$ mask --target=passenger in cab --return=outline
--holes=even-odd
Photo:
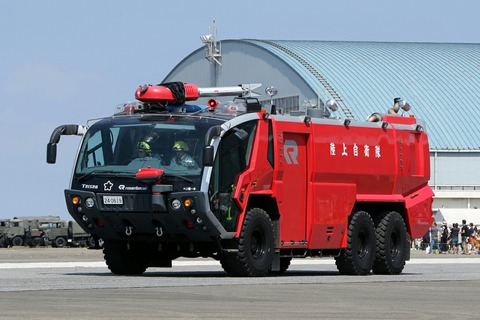
[[[189,149],[188,145],[183,141],[178,141],[173,144],[172,150],[176,153],[175,154],[172,158],[170,164],[170,166],[174,167],[178,167],[182,166],[187,168],[190,169],[197,169],[198,167],[197,163],[195,161],[188,153]]]

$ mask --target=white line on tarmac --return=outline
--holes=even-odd
[[[47,268],[99,268],[106,267],[106,263],[103,261],[96,261],[94,262],[43,262],[21,263],[0,263],[0,269],[24,269]],[[409,264],[480,264],[480,259],[470,258],[461,259],[455,258],[431,258],[429,259],[412,259],[406,263]],[[293,265],[334,265],[334,259],[295,259],[290,263]],[[185,261],[173,261],[173,267],[178,266],[218,266],[220,265],[218,261],[193,260]]]

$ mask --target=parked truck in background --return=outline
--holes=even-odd
[[[84,231],[82,227],[76,222],[63,220],[58,216],[18,216],[11,219],[7,219],[1,222],[0,228],[1,238],[4,247],[9,246],[50,246],[54,247],[77,246],[82,246],[95,247],[96,243],[92,236],[88,233]]]
[[[410,238],[421,238],[432,222],[432,191],[428,185],[430,171],[428,138],[425,122],[412,116],[401,116],[395,113],[402,107],[406,112],[410,108],[402,99],[396,99],[393,111],[386,114],[374,113],[366,122],[331,117],[336,105],[330,100],[321,111],[309,110],[303,115],[292,116],[263,112],[251,89],[259,85],[242,85],[234,87],[204,88],[182,82],[139,87],[135,93],[138,102],[123,105],[119,113],[93,122],[89,127],[80,125],[62,125],[55,129],[47,146],[47,163],[55,163],[57,143],[62,135],[79,135],[83,137],[74,167],[70,186],[65,191],[66,204],[71,216],[87,231],[104,239],[104,256],[109,269],[116,274],[141,274],[149,267],[172,267],[172,260],[181,257],[211,257],[219,261],[226,272],[239,276],[263,276],[288,270],[292,258],[334,256],[337,268],[341,274],[364,275],[373,272],[377,274],[400,274],[409,258]],[[184,103],[202,97],[215,97],[225,95],[239,95],[234,101],[220,103],[212,98],[206,107]]]
[[[7,247],[9,244],[7,233],[7,230],[9,226],[9,219],[0,219],[0,247]]]

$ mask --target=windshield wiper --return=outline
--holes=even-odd
[[[163,177],[172,177],[181,179],[189,183],[194,183],[194,180],[187,178],[183,176],[169,173],[165,173],[164,172]]]
[[[93,174],[98,175],[96,174],[100,175],[104,174],[110,176],[119,177],[123,177],[134,178],[133,176],[129,175],[122,175],[118,173],[120,172],[109,170],[92,170],[90,172],[76,178],[79,181],[81,181],[91,177]]]

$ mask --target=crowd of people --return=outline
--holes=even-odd
[[[467,224],[466,220],[462,220],[462,225],[455,223],[449,228],[446,222],[443,222],[440,227],[435,221],[425,234],[422,240],[422,249],[425,249],[427,254],[431,254],[435,253],[442,254],[450,253],[467,255],[474,254],[480,254],[480,235],[476,226],[472,223]]]

